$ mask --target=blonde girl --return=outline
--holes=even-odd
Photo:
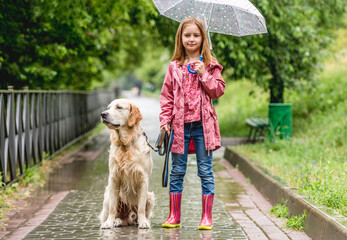
[[[198,228],[201,229],[212,229],[212,211],[215,189],[214,177],[212,168],[213,150],[218,149],[221,145],[219,127],[215,110],[212,103],[211,99],[216,99],[224,94],[225,87],[225,83],[221,75],[222,67],[211,54],[204,24],[201,20],[194,18],[187,18],[181,22],[177,31],[174,54],[169,66],[162,88],[160,100],[161,112],[159,116],[161,129],[163,128],[169,133],[172,127],[174,136],[171,149],[172,155],[172,166],[170,176],[170,213],[169,217],[161,226],[171,228],[181,226],[180,216],[181,202],[183,187],[183,180],[186,172],[187,164],[187,155],[190,153],[195,153],[197,158],[198,174],[201,180],[202,194],[202,218]],[[195,74],[188,71],[188,66],[197,73]],[[199,60],[202,55],[202,61]]]

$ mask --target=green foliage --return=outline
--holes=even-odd
[[[303,229],[305,219],[307,214],[306,215],[306,210],[300,215],[290,217],[289,219],[288,216],[288,207],[286,206],[287,202],[286,200],[284,203],[283,198],[280,203],[274,206],[270,211],[273,216],[280,218],[288,218],[288,219],[285,226],[290,229],[292,229],[302,231]]]
[[[271,214],[275,216],[275,217],[282,218],[287,218],[288,216],[288,207],[286,205],[287,201],[285,201],[284,203],[283,198],[280,203],[276,205],[270,210]]]
[[[253,3],[265,17],[269,35],[257,35],[238,38],[217,34],[212,34],[212,41],[214,45],[215,52],[221,62],[226,68],[225,77],[236,79],[246,78],[254,81],[269,90],[271,95],[270,102],[283,102],[283,93],[285,88],[301,89],[302,84],[306,81],[311,82],[319,64],[323,60],[325,48],[332,42],[332,31],[339,22],[344,11],[345,5],[342,0],[333,0],[327,1],[323,0],[313,1],[300,0],[296,1],[276,1],[271,3],[267,0],[259,0]]]
[[[116,76],[126,71],[132,71],[140,62],[144,63],[143,69],[136,71],[136,75],[157,86],[164,73],[161,59],[155,65],[155,60],[160,59],[161,46],[168,47],[170,57],[174,47],[175,34],[178,24],[170,19],[159,16],[151,0],[133,1],[107,1],[102,4],[95,0],[88,0],[73,2],[65,0],[44,0],[24,1],[16,3],[1,0],[0,18],[2,22],[0,29],[0,88],[5,88],[9,85],[19,88],[26,86],[32,88],[57,89],[61,88],[80,89],[89,89],[104,85],[95,82],[106,81],[109,87]],[[267,19],[267,24],[270,34],[239,38],[217,34],[212,34],[215,52],[219,60],[226,66],[224,77],[238,79],[246,77],[271,90],[272,102],[274,95],[280,102],[282,92],[285,87],[301,88],[304,81],[311,81],[323,50],[331,41],[330,30],[338,23],[344,7],[342,0],[332,1],[303,1],[270,3],[266,0],[258,0],[255,4]]]
[[[300,215],[290,217],[286,223],[286,227],[290,229],[292,229],[302,231],[304,226],[304,222],[307,214],[306,215],[306,210]]]
[[[5,183],[1,181],[0,182],[0,188],[2,191],[0,193],[0,220],[4,218],[6,212],[12,209],[12,205],[6,201],[7,199],[7,195],[8,191],[5,187]],[[2,179],[2,174],[0,171],[0,179]],[[3,224],[0,221],[0,226],[1,228]]]
[[[175,40],[176,32],[178,28],[179,24],[179,22],[175,21],[164,16],[152,16],[153,21],[155,22],[156,34],[153,35],[154,41],[155,44],[159,44],[164,47],[168,48],[170,52],[170,59],[173,54],[175,46]],[[151,45],[155,48],[158,47],[155,45]]]
[[[343,28],[338,31],[337,47],[333,53],[334,57],[326,62],[324,72],[316,78],[315,84],[308,84],[302,88],[301,92],[290,90],[286,91],[287,99],[292,103],[293,135],[292,141],[283,141],[271,142],[267,141],[263,144],[257,144],[237,147],[237,151],[247,155],[271,175],[282,180],[289,186],[298,188],[301,193],[309,197],[315,204],[326,206],[334,211],[347,217],[347,174],[345,170],[347,166],[347,98],[347,94],[347,71],[346,67],[347,61],[346,41],[347,29]],[[235,95],[241,94],[243,90],[234,89]],[[248,111],[241,106],[236,112]],[[263,98],[264,109],[267,103]],[[252,91],[253,87],[247,90]],[[246,97],[245,101],[250,102]]]
[[[0,17],[1,21],[0,30],[0,88],[5,88],[9,85],[19,88],[26,86],[33,88],[39,87],[46,89],[68,88],[73,89],[90,89],[92,82],[103,80],[103,72],[108,71],[116,74],[125,69],[132,68],[141,60],[142,54],[140,50],[147,41],[149,34],[149,30],[155,23],[147,20],[150,16],[157,17],[152,2],[146,0],[136,1],[105,1],[101,4],[96,0],[69,1],[65,0],[40,0],[15,2],[0,0]]]
[[[329,144],[332,139],[339,146],[347,138],[345,135],[346,131],[339,131],[347,126],[343,123],[343,118],[347,113],[344,102],[346,101],[347,89],[345,86],[347,85],[347,69],[344,67],[347,63],[347,50],[345,46],[347,32],[347,28],[342,28],[337,32],[339,37],[336,42],[337,47],[333,53],[333,58],[328,59],[325,65],[325,70],[320,75],[316,75],[314,80],[310,83],[302,84],[300,91],[296,89],[287,89],[286,94],[285,101],[292,103],[293,135],[297,135],[297,131],[304,131],[309,130],[320,134],[324,134],[325,140],[322,135],[322,141]],[[264,91],[260,87],[245,80],[227,83],[225,94],[221,97],[216,109],[220,125],[221,133],[224,136],[247,136],[248,128],[245,124],[245,119],[253,116],[267,117],[268,109],[268,92]],[[320,124],[331,125],[329,128],[315,127],[315,124]],[[326,113],[331,111],[335,113],[331,114]],[[317,117],[311,117],[312,114]]]
[[[220,126],[220,131],[222,136],[229,137],[236,137],[247,136],[249,129],[245,124],[245,119],[251,117],[267,117],[267,104],[268,94],[261,88],[256,85],[256,84],[246,80],[242,80],[240,81],[227,83],[225,94],[219,99],[219,103],[215,106]]]
[[[316,80],[304,87],[302,87],[302,92],[290,92],[287,97],[287,101],[298,104],[293,113],[294,117],[298,117],[303,118],[308,117],[310,114],[328,111],[331,109],[336,109],[336,105],[341,102],[345,100],[347,92],[346,85],[346,78],[345,78],[347,71],[342,70],[338,70],[333,72],[330,72],[328,76],[324,74],[320,79],[317,78]]]
[[[164,72],[160,51],[163,47],[169,49],[168,56],[172,55],[178,23],[165,17],[160,16],[151,0],[106,1],[101,4],[96,0],[71,1],[65,0],[39,0],[15,2],[1,0],[0,18],[2,23],[0,27],[0,89],[12,84],[17,89],[27,86],[31,88],[56,89],[64,88],[85,90],[105,85],[109,88],[116,77],[125,72],[132,72],[142,61],[144,69],[136,70],[136,76],[143,78],[144,82],[153,83],[157,89]],[[254,3],[267,19],[269,35],[261,35],[239,38],[217,34],[212,34],[215,52],[225,69],[224,75],[226,79],[248,78],[271,90],[271,96],[277,96],[280,102],[282,92],[285,87],[301,88],[301,82],[310,81],[320,59],[322,51],[330,43],[330,30],[338,23],[344,7],[342,0],[318,1],[283,1],[271,3],[267,0],[259,0]]]
[[[171,58],[167,49],[161,47],[151,48],[147,49],[145,58],[141,65],[135,70],[135,74],[137,78],[142,80],[144,83],[148,83],[152,85],[154,89],[161,89],[163,81],[165,77],[169,62]]]
[[[26,170],[24,174],[18,181],[19,185],[23,186],[27,186],[31,184],[36,184],[40,183],[45,179],[46,175],[41,172],[41,170],[42,166],[38,165],[33,165]]]

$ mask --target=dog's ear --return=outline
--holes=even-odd
[[[128,126],[131,127],[132,127],[137,123],[142,120],[142,115],[137,106],[136,106],[132,104],[130,106],[130,112],[128,120]]]

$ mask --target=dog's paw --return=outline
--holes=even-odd
[[[148,221],[145,217],[144,219],[138,220],[138,228],[141,229],[146,229],[150,228],[150,224],[149,219]]]
[[[122,220],[120,218],[116,218],[114,222],[114,227],[118,227],[122,226]]]
[[[111,229],[113,226],[113,221],[109,219],[108,220],[103,223],[102,222],[101,229]]]

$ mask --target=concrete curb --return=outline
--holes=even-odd
[[[304,231],[313,239],[322,239],[347,240],[347,229],[334,219],[324,213],[316,207],[309,203],[300,196],[293,192],[289,188],[285,187],[269,176],[253,164],[250,160],[239,154],[227,147],[224,154],[224,158],[241,171],[245,176],[249,178],[254,186],[274,205],[278,204],[282,199],[287,200],[287,205],[290,216],[302,214],[305,209],[307,211],[307,215],[304,227]]]

